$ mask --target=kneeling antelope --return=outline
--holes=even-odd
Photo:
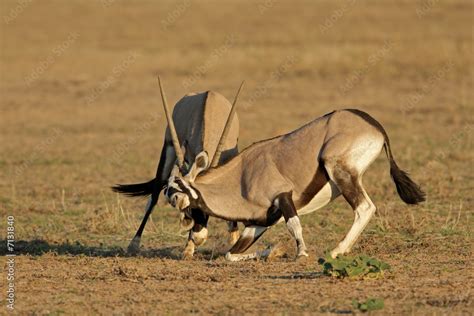
[[[239,131],[239,125],[237,116],[232,120],[232,124],[226,124],[227,120],[234,115],[237,96],[233,107],[226,98],[217,92],[209,91],[202,93],[191,93],[182,98],[173,109],[172,118],[167,104],[166,97],[160,80],[159,83],[164,109],[169,125],[165,133],[165,139],[155,178],[145,183],[118,185],[111,188],[115,191],[132,197],[141,196],[151,196],[146,207],[144,218],[128,248],[128,253],[138,253],[142,234],[148,219],[154,207],[157,203],[160,192],[167,183],[170,175],[178,172],[178,170],[187,171],[194,161],[197,154],[204,150],[215,156],[212,166],[216,166],[225,162],[238,154],[237,144]],[[196,246],[202,245],[206,241],[208,233],[207,226],[209,217],[198,208],[192,208],[187,212],[181,214],[181,226],[189,232],[187,244],[182,256],[188,258],[192,257]],[[239,237],[237,222],[228,222],[230,244],[234,244]],[[218,142],[225,133],[225,140]]]
[[[201,152],[196,158],[195,163],[187,174],[170,177],[165,193],[172,205],[183,211],[189,208],[201,208],[206,214],[232,221],[242,221],[246,227],[237,242],[226,255],[227,260],[235,261],[256,257],[263,253],[240,255],[246,250],[271,226],[284,219],[290,233],[296,241],[298,256],[308,256],[300,223],[299,216],[315,211],[342,195],[352,208],[355,214],[354,223],[345,237],[331,253],[332,257],[349,252],[374,213],[376,208],[363,186],[362,181],[363,174],[384,148],[390,163],[390,173],[400,197],[406,204],[415,204],[424,201],[424,192],[397,165],[392,154],[388,136],[380,123],[366,113],[356,109],[346,109],[332,112],[314,120],[294,131],[287,134],[253,144],[222,166],[207,170],[209,158],[207,152]]]

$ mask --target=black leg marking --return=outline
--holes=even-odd
[[[136,233],[135,237],[141,238],[143,232],[146,224],[149,218],[149,217],[153,210],[158,200],[158,198],[154,195],[152,195],[151,200],[149,204],[143,219]]]
[[[201,230],[203,228],[207,228],[208,221],[210,217],[199,209],[193,208],[191,211],[191,217],[192,217],[194,221],[194,225],[192,229],[193,231],[197,232]]]
[[[197,246],[202,245],[207,239],[207,227],[209,216],[201,211],[200,209],[194,209],[194,207],[191,211],[191,216],[194,220],[194,224],[193,228],[189,232],[188,242],[191,241]]]
[[[361,202],[364,199],[363,190],[359,183],[358,178],[359,176],[354,172],[352,172],[347,168],[340,164],[336,164],[332,169],[334,180],[338,188],[346,200],[351,206],[355,210],[356,208]]]
[[[238,223],[234,221],[230,221],[226,223],[228,223],[228,230],[229,232],[233,232],[238,231]]]
[[[146,212],[142,221],[134,237],[130,243],[126,251],[130,254],[136,254],[139,252],[141,237],[143,233],[146,224],[152,211],[153,211],[155,205],[156,205],[158,198],[155,194],[152,194],[152,196],[149,201],[148,208],[147,206]]]
[[[277,196],[274,204],[276,204],[282,212],[286,222],[288,229],[290,233],[295,239],[297,247],[297,257],[307,257],[308,255],[306,251],[306,248],[302,234],[302,230],[301,226],[292,197],[292,192],[286,192],[288,193],[283,193]]]
[[[303,191],[299,200],[295,200],[294,203],[298,208],[300,208],[309,203],[314,196],[328,183],[329,177],[326,172],[323,165],[321,161],[312,180],[308,185]]]
[[[281,211],[283,216],[284,216],[286,222],[291,218],[295,216],[297,216],[296,209],[292,199],[292,192],[285,192],[287,193],[282,193],[277,196],[278,206],[278,207]]]

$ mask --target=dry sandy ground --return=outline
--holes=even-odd
[[[218,314],[270,313],[287,314],[354,313],[352,299],[384,298],[383,314],[474,314],[472,299],[473,270],[472,266],[473,186],[472,1],[225,1],[150,1],[142,0],[0,1],[1,56],[0,63],[0,176],[1,255],[6,255],[7,215],[15,218],[16,255],[15,270],[15,311],[20,314],[132,314],[145,312],[155,314],[213,313]],[[354,215],[343,198],[301,220],[311,256],[306,262],[293,262],[294,244],[283,224],[271,229],[255,247],[279,244],[285,255],[271,261],[227,263],[222,256],[225,250],[225,224],[215,219],[210,222],[210,238],[191,262],[178,259],[186,238],[178,230],[176,211],[165,207],[156,210],[144,236],[142,255],[128,258],[123,252],[140,222],[145,201],[121,198],[108,190],[111,184],[148,180],[155,173],[165,125],[155,78],[158,73],[163,77],[170,103],[188,92],[215,89],[231,99],[241,80],[246,79],[239,110],[241,129],[240,147],[295,129],[311,119],[338,108],[361,108],[376,117],[387,129],[397,161],[427,192],[428,202],[416,207],[405,206],[396,195],[385,157],[379,157],[364,178],[368,192],[379,209],[354,249],[355,254],[365,253],[391,263],[392,271],[379,280],[337,280],[322,275],[316,260],[337,243],[349,229]],[[2,256],[1,314],[9,312],[5,306],[7,262]]]

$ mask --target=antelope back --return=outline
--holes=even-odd
[[[232,106],[230,102],[225,97],[218,93],[213,91],[208,91],[204,109],[204,122],[203,145],[203,149],[207,152],[209,157],[211,160],[214,155],[228,117]],[[231,124],[229,133],[224,144],[222,155],[219,162],[219,165],[237,155],[237,145],[239,133],[239,122],[237,114],[236,114]],[[196,152],[197,155],[200,152]]]
[[[256,143],[245,149],[237,156],[221,167],[209,171],[196,178],[193,185],[209,208],[220,212],[219,216],[231,220],[253,219],[264,218],[268,209],[277,195],[284,192],[292,192],[292,197],[297,208],[303,207],[329,179],[323,166],[320,167],[320,157],[325,156],[326,162],[335,157],[339,159],[336,163],[354,163],[360,154],[358,144],[370,142],[380,143],[381,150],[384,138],[382,133],[362,116],[350,110],[339,110],[322,116],[287,134]],[[326,146],[334,137],[338,137],[338,143]]]
[[[199,152],[202,148],[202,134],[204,129],[203,116],[206,93],[201,93],[197,94],[193,93],[194,94],[188,94],[178,101],[173,110],[172,118],[175,126],[180,145],[185,151],[185,157],[188,162],[194,162],[194,157],[191,152]],[[165,139],[167,142],[171,142],[171,134],[170,134],[169,125],[166,130]]]
[[[213,91],[188,94],[178,101],[174,108],[172,117],[175,125],[180,144],[184,148],[186,161],[193,163],[196,155],[202,151],[207,151],[210,157],[214,155],[220,136],[222,132],[232,105],[225,97],[218,93]],[[224,147],[224,152],[220,161],[226,161],[237,154],[237,144],[239,129],[238,119],[236,115],[231,126],[230,132]],[[165,137],[166,141],[171,142],[171,136],[168,126]]]
[[[293,191],[294,197],[296,201],[303,199],[307,188],[315,182],[324,181],[324,174],[318,174],[318,155],[323,145],[327,130],[326,129],[327,117],[321,117],[290,133],[256,143],[245,149],[236,157],[223,166],[212,170],[198,177],[193,185],[201,194],[203,199],[210,208],[244,218],[255,218],[256,214],[261,214],[263,219],[274,198],[280,193]]]

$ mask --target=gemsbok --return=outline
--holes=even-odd
[[[149,217],[158,201],[159,194],[167,184],[171,174],[186,173],[193,164],[197,154],[203,150],[214,155],[213,167],[222,164],[238,154],[238,145],[239,125],[235,110],[235,106],[241,86],[236,96],[233,108],[227,99],[219,93],[212,91],[188,94],[178,101],[174,108],[171,119],[165,93],[160,79],[158,77],[163,106],[168,123],[165,134],[165,138],[155,178],[145,183],[118,185],[111,188],[115,191],[133,197],[150,196],[145,211],[144,218],[128,248],[129,253],[136,254],[139,250],[141,237]],[[207,226],[209,216],[198,208],[191,208],[185,213],[181,213],[181,225],[185,230],[189,230],[188,240],[183,253],[183,258],[189,258],[193,256],[195,247],[201,245],[206,241],[208,233]],[[236,222],[228,222],[229,243],[234,244],[239,237],[238,226]],[[227,124],[227,120],[233,117],[232,124]],[[226,135],[225,140],[219,142],[223,135]]]
[[[406,204],[417,204],[425,200],[425,195],[418,185],[411,180],[408,175],[397,166],[392,153],[388,136],[381,124],[365,112],[354,109],[334,111],[312,121],[292,132],[253,144],[223,165],[216,168],[209,168],[209,157],[207,152],[203,151],[196,156],[195,162],[186,174],[176,173],[170,177],[165,193],[171,204],[182,212],[199,207],[206,214],[230,221],[244,222],[245,228],[238,241],[234,244],[226,255],[226,259],[232,261],[243,260],[268,255],[268,250],[249,254],[242,254],[271,226],[284,219],[291,235],[296,240],[297,257],[308,257],[307,250],[303,237],[299,216],[312,212],[328,204],[341,194],[350,205],[355,213],[354,223],[345,237],[331,253],[332,257],[349,252],[374,213],[376,208],[363,186],[362,181],[363,174],[384,148],[390,164],[390,173],[400,197]]]

